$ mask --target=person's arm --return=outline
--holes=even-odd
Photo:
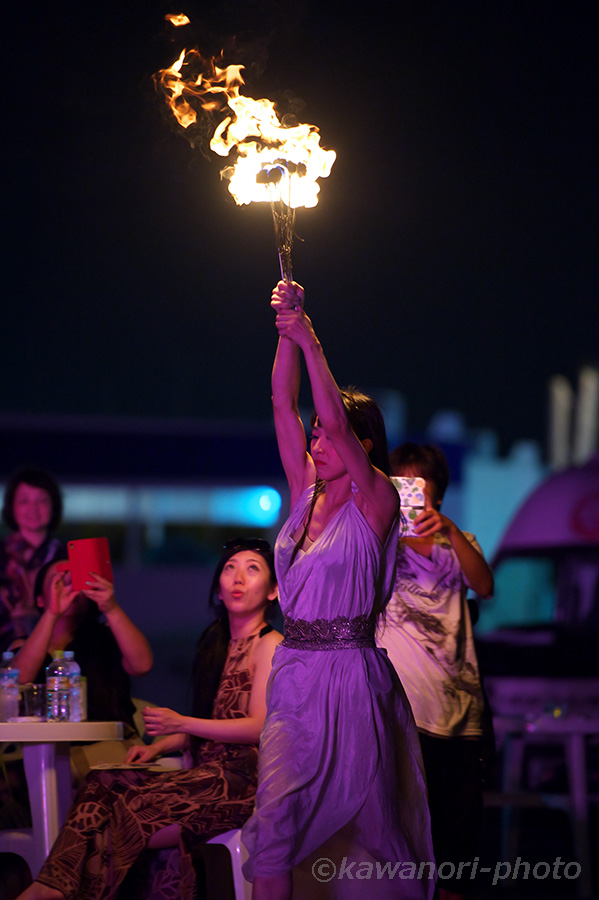
[[[210,740],[244,744],[258,742],[260,734],[266,715],[266,686],[272,664],[272,657],[276,646],[283,638],[278,632],[271,632],[258,641],[253,652],[252,664],[254,669],[248,716],[235,719],[203,719],[181,715],[167,708],[147,708],[142,711],[147,733],[152,736],[177,733],[184,735],[191,735]]]
[[[280,457],[286,476],[290,491],[291,508],[293,508],[305,488],[315,481],[315,468],[308,452],[305,432],[299,412],[298,404],[300,381],[300,362],[299,349],[295,342],[287,337],[280,335],[272,371],[272,401],[275,427]],[[273,292],[271,304],[276,311],[297,306],[303,306],[303,289],[298,285],[279,283]]]
[[[149,643],[143,634],[116,601],[112,583],[106,579],[94,573],[90,573],[90,580],[85,583],[89,586],[82,592],[96,603],[100,611],[105,615],[106,621],[117,643],[122,656],[122,663],[124,670],[131,676],[136,677],[146,674],[153,666],[153,655]]]
[[[188,746],[188,736],[184,734],[173,734],[165,737],[148,745],[135,745],[129,748],[125,761],[127,763],[147,763],[161,756],[168,756],[186,750]]]
[[[46,657],[53,629],[58,617],[47,608],[39,619],[31,633],[17,652],[13,663],[19,670],[19,680],[22,685],[34,681]]]
[[[361,509],[367,520],[382,541],[386,538],[388,530],[397,512],[399,502],[397,492],[388,478],[371,464],[367,448],[359,441],[350,425],[337,384],[330,370],[321,345],[315,333],[311,322],[301,306],[292,308],[288,305],[282,305],[277,308],[276,323],[280,336],[290,338],[303,352],[310,381],[315,408],[319,422],[361,494]],[[278,294],[284,296],[300,287],[280,282],[277,288]]]
[[[50,597],[47,608],[43,612],[31,633],[16,654],[14,662],[19,671],[19,680],[22,685],[34,681],[47,656],[54,627],[59,618],[70,606],[77,594],[65,584],[64,573],[57,573],[53,578],[50,589]]]
[[[484,599],[492,597],[494,590],[494,581],[493,574],[482,554],[471,543],[453,521],[436,509],[427,509],[414,520],[418,533],[418,537],[430,537],[436,533],[442,533],[448,538],[455,553],[465,580],[470,588]]]

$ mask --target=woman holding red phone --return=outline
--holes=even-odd
[[[62,564],[59,560],[42,567],[36,579],[35,588],[36,601],[41,614],[35,627],[15,658],[15,664],[19,669],[21,684],[45,682],[45,670],[55,650],[72,650],[87,682],[88,718],[92,721],[121,721],[126,724],[126,738],[137,738],[133,719],[135,708],[131,698],[130,677],[139,677],[150,671],[153,663],[152,651],[147,639],[116,600],[112,582],[95,573],[89,573],[85,591],[76,591],[70,585],[70,572],[61,571]],[[128,743],[115,742],[109,746],[104,742],[85,749],[78,747],[71,753],[77,777],[82,778],[87,772],[90,764],[102,761],[123,761]]]

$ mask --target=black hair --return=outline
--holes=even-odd
[[[33,598],[36,605],[38,597],[43,596],[46,577],[49,570],[53,565],[66,559],[66,557],[59,556],[43,564],[37,573],[34,581],[33,592]],[[86,598],[87,602],[85,612],[80,623],[95,620],[99,620],[102,615],[96,603]]]
[[[18,531],[18,526],[14,517],[14,501],[16,492],[21,483],[45,490],[50,496],[52,512],[48,527],[49,532],[54,531],[60,523],[62,515],[62,499],[60,489],[54,477],[46,471],[35,467],[24,466],[16,470],[10,475],[5,489],[2,513],[3,521],[11,531]]]
[[[219,618],[223,618],[228,621],[226,608],[218,596],[221,576],[224,566],[232,556],[239,552],[251,550],[258,552],[268,565],[272,584],[276,584],[276,578],[274,562],[274,553],[268,541],[262,538],[248,537],[236,537],[225,543],[214,573],[209,595],[209,605]],[[268,619],[273,613],[267,608]]]
[[[38,571],[35,578],[33,589],[33,595],[34,601],[37,605],[37,598],[43,595],[46,575],[51,565],[56,562],[60,561],[59,559],[55,559],[48,562],[44,563]]]
[[[237,553],[246,550],[256,551],[268,564],[272,586],[276,584],[273,550],[268,542],[259,538],[235,538],[225,544],[215,570],[209,594],[208,602],[218,618],[201,634],[196,646],[192,670],[192,687],[193,691],[192,716],[199,718],[211,718],[214,701],[216,697],[227,656],[229,643],[231,636],[228,615],[225,607],[218,595],[221,574],[228,560]],[[192,755],[195,758],[203,739],[191,735],[190,744]],[[265,619],[270,618],[275,614],[277,603],[276,599],[265,609]],[[273,628],[267,624],[260,634],[265,634]]]
[[[432,445],[422,445],[412,442],[405,442],[394,449],[389,456],[391,468],[394,474],[403,474],[406,469],[413,469],[428,482],[433,483],[435,490],[435,499],[440,505],[446,491],[450,478],[449,468],[446,457],[441,449]]]
[[[360,441],[368,439],[372,442],[372,448],[369,454],[370,462],[388,476],[390,472],[386,431],[383,415],[377,403],[370,397],[354,387],[348,386],[339,390],[351,427]],[[318,414],[314,413],[310,424],[314,425]]]

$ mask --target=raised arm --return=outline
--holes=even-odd
[[[272,374],[272,400],[275,426],[280,456],[290,490],[292,509],[305,488],[316,480],[315,470],[310,456],[307,451],[307,441],[298,406],[300,379],[300,362],[299,349],[296,343],[288,337],[280,335],[275,357]],[[276,311],[298,307],[303,308],[303,289],[298,285],[280,282],[273,291],[271,304]]]
[[[122,666],[128,674],[135,677],[145,674],[150,670],[153,664],[153,655],[149,643],[143,634],[116,601],[112,583],[106,579],[94,573],[90,573],[88,587],[82,592],[97,604],[100,611],[105,615],[106,621],[117,643],[122,656]]]
[[[54,625],[58,617],[49,610],[45,610],[29,636],[16,655],[15,660],[15,665],[19,670],[19,680],[21,684],[33,682],[46,657]]]
[[[18,651],[15,658],[15,664],[19,671],[19,678],[21,685],[34,681],[47,656],[55,624],[63,613],[67,611],[77,594],[65,584],[64,574],[57,574],[53,578],[50,589],[50,599],[40,618],[31,633]]]
[[[368,454],[370,446],[359,441],[350,425],[339,389],[330,370],[321,345],[316,335],[311,322],[302,307],[292,308],[288,305],[281,305],[277,310],[276,324],[281,339],[286,338],[295,343],[303,352],[311,385],[314,404],[319,422],[343,463],[352,481],[357,485],[359,493],[358,503],[374,531],[384,540],[398,509],[398,499],[397,492],[388,478],[371,464]],[[283,294],[283,283],[279,283],[277,290]],[[295,289],[300,286],[286,286]]]
[[[493,574],[483,555],[468,539],[455,523],[437,509],[427,508],[424,512],[419,514],[415,521],[419,537],[431,537],[436,533],[441,533],[447,536],[456,555],[464,577],[469,587],[481,597],[487,599],[493,596],[494,588],[494,579]]]

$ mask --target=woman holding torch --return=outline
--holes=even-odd
[[[277,540],[276,565],[286,637],[276,650],[268,690],[268,713],[261,737],[256,810],[242,832],[250,856],[243,870],[254,883],[254,900],[288,900],[292,895],[292,869],[316,851],[319,858],[312,868],[314,883],[332,880],[331,870],[319,876],[322,859],[338,870],[339,863],[401,863],[403,874],[353,883],[361,897],[425,899],[433,895],[433,876],[416,876],[421,862],[433,860],[428,812],[417,733],[410,708],[392,665],[374,643],[375,623],[390,597],[397,543],[398,495],[389,478],[385,431],[381,411],[368,396],[338,389],[311,323],[303,309],[304,291],[297,283],[279,282],[272,295],[279,338],[272,378],[274,414],[279,448],[291,495],[291,513]],[[300,351],[306,362],[315,408],[309,451],[299,412]],[[340,885],[344,896],[354,896],[349,878]],[[337,855],[324,845],[334,839]]]

